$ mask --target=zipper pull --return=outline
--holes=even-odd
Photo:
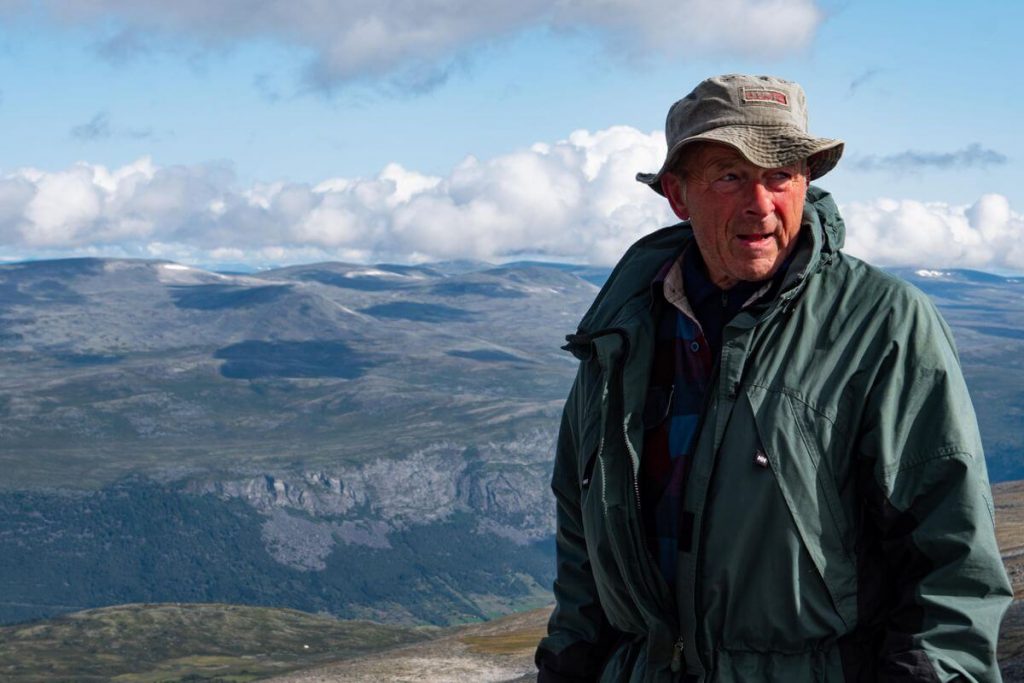
[[[762,468],[770,468],[770,461],[766,453],[763,450],[759,449],[755,451],[754,464]]]
[[[675,642],[673,646],[673,654],[671,662],[671,670],[674,674],[680,672],[682,668],[682,654],[684,647],[684,642],[681,635]]]

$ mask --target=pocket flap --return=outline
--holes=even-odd
[[[811,409],[784,392],[768,390],[762,387],[748,387],[747,392],[759,438],[770,467],[775,474],[787,506],[807,551],[825,584],[840,615],[851,628],[857,619],[856,596],[857,587],[856,564],[851,550],[853,533],[848,516],[842,505],[834,475],[834,464],[825,459],[811,430],[824,428],[813,419]]]

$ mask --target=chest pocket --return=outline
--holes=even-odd
[[[791,395],[758,387],[747,387],[747,393],[759,441],[763,445],[759,457],[763,455],[774,474],[783,497],[806,550],[825,585],[839,615],[850,628],[855,624],[857,616],[857,591],[856,566],[853,555],[854,531],[850,521],[852,512],[845,509],[839,493],[837,476],[848,468],[841,460],[848,450],[833,442],[836,434],[831,422]]]

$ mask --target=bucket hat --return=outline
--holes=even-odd
[[[815,180],[834,168],[843,152],[844,144],[842,140],[816,137],[807,133],[808,123],[806,98],[801,85],[775,77],[732,74],[707,78],[687,95],[673,104],[668,113],[665,129],[668,151],[661,169],[654,173],[638,173],[636,179],[662,195],[661,180],[664,174],[674,168],[686,147],[697,142],[715,142],[733,147],[750,162],[764,168],[777,168],[807,159],[809,180]]]

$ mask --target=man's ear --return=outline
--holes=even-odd
[[[687,220],[691,217],[685,201],[684,183],[675,173],[663,173],[661,180],[661,187],[664,194],[668,200],[673,211],[681,220]]]

